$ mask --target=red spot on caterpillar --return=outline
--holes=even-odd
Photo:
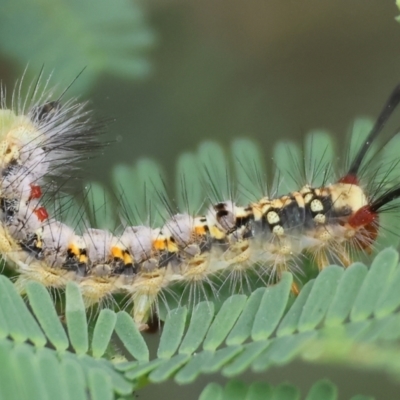
[[[40,186],[32,184],[30,184],[31,190],[29,198],[29,200],[41,198],[42,194]]]
[[[378,235],[379,225],[379,216],[377,212],[371,210],[370,206],[366,205],[360,209],[349,218],[348,223],[351,227],[358,230],[356,237],[357,239],[355,244],[355,248],[370,253],[372,249],[373,244],[376,240]]]
[[[348,221],[349,225],[353,228],[357,228],[368,225],[372,223],[377,220],[378,214],[370,209],[370,206],[366,205],[361,208],[352,215],[350,217]]]
[[[359,181],[356,175],[350,174],[345,176],[340,179],[339,179],[338,183],[350,184],[354,185],[358,185],[359,183]]]
[[[48,219],[48,214],[45,208],[44,207],[40,207],[33,211],[38,218],[40,222],[46,221],[44,220]]]

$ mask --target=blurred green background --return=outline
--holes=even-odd
[[[102,155],[84,166],[85,178],[108,185],[112,180],[112,168],[121,163],[132,165],[139,157],[155,158],[165,169],[167,176],[173,177],[176,159],[184,151],[193,151],[204,139],[214,139],[227,147],[234,138],[244,137],[256,141],[265,155],[266,165],[270,164],[272,149],[278,140],[292,139],[300,143],[306,132],[312,129],[323,128],[332,132],[338,143],[338,157],[345,156],[344,139],[356,115],[376,116],[393,86],[400,81],[400,26],[394,19],[399,12],[394,1],[370,0],[359,1],[337,0],[246,0],[151,0],[139,2],[131,0],[0,0],[0,78],[10,90],[28,64],[27,81],[35,78],[43,64],[47,73],[53,72],[52,81],[63,88],[86,66],[85,72],[73,86],[70,93],[90,100],[98,118],[115,119],[108,127],[107,139],[114,142]],[[288,368],[270,371],[266,376],[274,384],[287,380],[306,389],[318,378],[327,376],[339,385],[343,400],[356,393],[376,394],[379,399],[400,399],[400,387],[383,375],[330,368],[306,366],[297,363]],[[184,391],[176,387],[155,386],[140,393],[139,399],[157,398],[163,393],[163,399],[196,398],[207,377]],[[389,123],[388,131],[399,127],[398,116]],[[148,340],[156,342],[157,334]]]

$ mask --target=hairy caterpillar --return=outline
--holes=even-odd
[[[327,178],[322,186],[314,187],[310,181],[298,190],[283,196],[264,197],[247,205],[238,205],[231,199],[222,199],[217,203],[209,205],[203,215],[184,213],[172,214],[161,227],[126,225],[118,232],[89,228],[80,233],[48,212],[43,194],[60,189],[49,178],[60,170],[75,166],[88,147],[93,148],[99,128],[92,123],[85,105],[72,100],[62,104],[61,99],[54,100],[53,93],[46,88],[39,90],[39,82],[31,88],[29,96],[22,102],[20,94],[21,84],[14,91],[11,108],[7,108],[5,90],[1,89],[0,132],[0,165],[2,178],[0,188],[0,252],[2,257],[20,273],[16,283],[22,292],[28,280],[39,281],[48,287],[63,288],[70,279],[79,284],[88,307],[115,293],[126,293],[133,302],[133,318],[140,328],[144,328],[158,297],[174,282],[183,282],[188,285],[200,285],[225,271],[240,275],[252,270],[267,281],[278,279],[283,271],[301,268],[301,255],[310,253],[320,271],[333,261],[344,266],[350,265],[353,251],[369,251],[375,243],[380,227],[379,216],[391,202],[400,197],[400,185],[389,179],[389,175],[379,176],[379,170],[374,174],[378,183],[364,182],[363,177],[368,165],[365,161],[366,154],[400,100],[400,85],[394,89],[368,137],[359,149],[349,168],[337,179]],[[395,170],[400,158],[390,164],[389,170]]]

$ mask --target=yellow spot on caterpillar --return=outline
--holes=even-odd
[[[36,237],[36,244],[35,244],[37,248],[42,249],[43,247],[43,242],[40,235],[37,234]]]
[[[277,225],[273,228],[272,232],[277,235],[280,236],[284,235],[284,229],[281,225]]]
[[[280,222],[280,219],[278,213],[274,211],[269,211],[266,216],[268,223],[272,225]]]
[[[319,212],[324,210],[324,208],[322,203],[319,199],[315,199],[311,201],[310,208],[312,212]]]
[[[326,216],[325,215],[320,213],[321,214],[317,214],[314,218],[314,221],[318,223],[319,224],[325,224],[326,220]]]
[[[123,253],[123,261],[125,265],[132,264],[133,264],[133,259],[129,253],[125,251]]]
[[[299,207],[304,208],[305,206],[305,201],[301,193],[299,192],[293,192],[292,194]]]
[[[68,249],[74,256],[79,257],[80,253],[79,247],[74,244],[70,244],[68,247]]]
[[[279,209],[284,207],[288,205],[292,202],[292,199],[288,196],[281,196],[283,197],[271,200],[271,207],[273,208],[277,208]]]
[[[253,208],[253,212],[256,220],[259,219],[261,219],[263,215],[265,215],[271,207],[271,202],[268,197],[263,197],[258,203],[254,203],[252,206]]]
[[[210,226],[209,228],[210,234],[212,237],[218,240],[224,239],[226,236],[226,234],[215,226]]]
[[[333,206],[332,207],[336,210],[340,210],[346,208],[350,209],[353,213],[358,210],[362,207],[368,204],[368,200],[363,191],[359,186],[353,184],[339,183],[329,187],[329,191],[331,196]]]
[[[304,197],[304,201],[307,205],[313,198],[315,196],[311,193],[307,193]]]
[[[167,250],[172,253],[177,253],[179,250],[179,248],[177,244],[168,238],[166,241],[167,245],[166,246]]]

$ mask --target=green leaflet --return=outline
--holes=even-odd
[[[118,7],[107,0],[99,0],[94,3],[75,0],[44,0],[32,2],[28,0],[1,0],[0,29],[0,52],[19,62],[22,69],[29,65],[28,74],[37,75],[44,62],[50,71],[54,70],[55,82],[69,83],[83,67],[88,66],[84,79],[79,79],[71,89],[72,93],[81,95],[83,91],[88,89],[101,73],[111,73],[129,78],[141,78],[149,73],[151,69],[147,56],[148,51],[155,41],[154,33],[149,29],[141,6],[136,1],[119,0]],[[29,37],[29,43],[25,39]]]

